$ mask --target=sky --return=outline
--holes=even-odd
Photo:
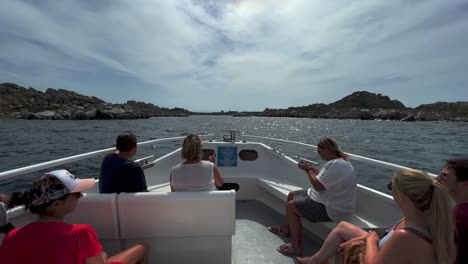
[[[0,83],[9,82],[43,91],[50,87],[72,90],[85,95],[98,97],[110,103],[123,103],[130,99],[166,107],[181,107],[193,111],[260,111],[266,108],[282,108],[320,103],[332,103],[356,91],[366,91],[382,94],[398,100],[409,107],[440,101],[468,101],[468,0],[390,0],[328,0],[249,0],[117,0],[43,1],[0,0]]]

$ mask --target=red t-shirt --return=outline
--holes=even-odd
[[[102,252],[102,247],[98,240],[95,232],[91,226],[78,224],[69,224],[58,222],[50,222],[46,223],[32,223],[20,228],[12,230],[4,239],[0,249],[0,262],[3,264],[10,264],[25,263],[29,264],[40,263],[61,264],[65,263],[74,264],[83,264],[86,258],[96,256]]]
[[[463,203],[465,204],[460,204],[455,207],[455,215],[457,231],[457,263],[461,263],[465,264],[468,263],[468,203]]]

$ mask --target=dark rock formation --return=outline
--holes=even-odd
[[[128,119],[147,118],[161,116],[186,116],[192,113],[190,111],[180,108],[168,109],[145,103],[133,101],[129,101],[125,104],[114,104],[108,103],[94,96],[85,96],[69,90],[48,88],[45,92],[38,91],[31,87],[27,89],[12,83],[4,83],[0,85],[0,118],[48,119],[58,120],[63,119],[82,120],[105,119]]]
[[[391,100],[388,96],[363,91],[356,92],[336,102],[329,104],[316,104],[300,107],[290,107],[287,109],[265,109],[263,112],[249,115],[280,117],[296,117],[342,119],[358,119],[367,120],[376,119],[391,120],[414,121],[461,121],[468,122],[468,102],[463,102],[449,103],[441,102],[419,106],[415,109],[407,108],[398,100]],[[242,116],[242,112],[235,115]]]
[[[407,109],[400,101],[396,100],[390,100],[389,96],[384,96],[380,94],[376,94],[365,91],[358,91],[334,103],[328,105],[329,107],[337,109],[348,109],[352,108],[367,109]]]

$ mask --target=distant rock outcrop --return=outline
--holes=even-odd
[[[365,91],[359,91],[347,96],[336,102],[329,104],[328,107],[336,109],[348,109],[352,108],[365,109],[407,109],[400,101],[396,100],[390,100],[389,96],[384,96],[380,94],[376,94]]]
[[[299,117],[314,118],[337,119],[357,119],[368,120],[375,119],[390,120],[413,121],[461,121],[468,122],[468,102],[461,102],[451,103],[441,102],[419,106],[414,109],[405,107],[405,105],[397,100],[392,100],[387,96],[372,93],[365,91],[359,91],[347,96],[336,102],[329,104],[315,104],[299,107],[290,107],[287,109],[266,109],[262,112],[254,114],[250,113],[250,115],[279,117]],[[235,115],[242,117],[242,112]]]
[[[81,120],[104,119],[130,119],[147,118],[161,116],[186,116],[192,113],[190,111],[180,108],[166,109],[151,104],[133,101],[129,101],[125,104],[114,104],[108,103],[96,97],[90,96],[85,96],[69,90],[48,88],[45,92],[38,91],[31,87],[28,89],[12,83],[4,83],[0,85],[0,118],[46,119],[64,119]]]

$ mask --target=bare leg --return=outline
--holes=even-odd
[[[285,217],[285,221],[283,225],[282,226],[282,231],[289,233],[289,229],[288,218],[287,214],[288,210],[287,207],[290,201],[293,201],[294,193],[292,191],[288,193],[287,202]]]
[[[344,264],[344,255],[340,253],[337,253],[335,256],[335,262],[333,263],[338,264]]]
[[[285,219],[284,223],[276,226],[273,226],[273,228],[278,229],[287,236],[288,233],[289,235],[289,226],[287,216],[287,209],[286,207]],[[288,203],[293,200],[294,194],[294,192],[289,192],[287,199],[287,203]]]
[[[310,263],[308,264],[317,263],[322,263],[329,258],[335,255],[338,251],[340,244],[353,238],[366,235],[368,233],[360,228],[347,222],[342,221],[333,229],[327,237],[323,244],[321,248],[317,253],[312,256],[308,258],[301,258],[297,260],[301,263]]]
[[[293,201],[292,199],[287,203],[286,210],[286,220],[289,227],[290,232],[292,241],[291,240],[292,247],[295,251],[296,253],[298,252],[302,252],[301,234],[302,230],[302,226],[301,219],[302,215],[295,206]]]
[[[149,248],[148,244],[144,243],[143,243],[131,247],[109,258],[109,261],[123,262],[127,264],[148,264],[149,262]]]

